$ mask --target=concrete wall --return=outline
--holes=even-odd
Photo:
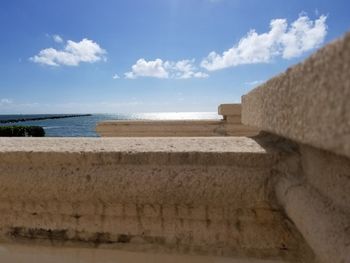
[[[219,106],[219,115],[223,116],[223,120],[177,120],[167,121],[163,120],[159,121],[147,121],[143,120],[137,121],[127,121],[123,120],[105,121],[98,124],[96,128],[97,133],[103,137],[185,137],[229,136],[252,136],[258,134],[258,130],[247,126],[241,123],[241,104],[224,104]]]
[[[350,50],[350,32],[342,38],[326,46],[314,54],[304,62],[299,64],[274,78],[242,97],[242,122],[247,125],[255,127],[302,143],[350,157]]]
[[[65,247],[31,246],[23,246],[17,245],[1,244],[0,262],[31,263],[78,263],[112,263],[116,262],[129,263],[142,263],[146,262],[159,263],[177,263],[181,262],[196,263],[279,263],[283,263],[286,261],[278,260],[246,259],[238,259],[208,256],[190,255],[183,255],[167,253],[153,253],[133,252],[113,249],[92,249],[77,247]]]
[[[226,138],[131,138],[50,139],[18,138],[0,139],[0,210],[2,215],[0,219],[1,241],[6,242],[91,246],[138,250],[235,256],[289,260],[293,262],[305,258],[312,259],[312,254],[295,228],[286,220],[282,211],[270,199],[272,189],[268,182],[273,175],[272,166],[289,154],[277,148],[268,146],[262,141],[242,137]]]
[[[300,145],[298,160],[292,165],[290,163],[284,167],[279,167],[279,175],[276,179],[275,189],[276,189],[277,198],[289,217],[296,226],[316,254],[318,262],[327,263],[338,263],[349,262],[350,258],[350,222],[349,205],[348,201],[349,197],[350,170],[348,168],[350,164],[350,160],[343,157],[308,146],[304,145]],[[297,169],[290,169],[294,166]]]
[[[296,226],[315,253],[318,261],[324,263],[339,263],[350,262],[350,102],[350,33],[342,38],[321,49],[304,62],[289,69],[284,73],[272,79],[249,93],[242,98],[242,119],[243,123],[291,140],[298,145],[297,153],[292,161],[276,168],[278,174],[275,184],[277,198],[291,220]]]

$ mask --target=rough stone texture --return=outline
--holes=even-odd
[[[194,263],[282,263],[286,261],[274,260],[242,259],[204,256],[183,255],[152,253],[141,253],[107,249],[70,248],[37,246],[28,246],[0,245],[0,262],[33,263],[76,263],[80,262],[87,263],[110,263],[115,262],[138,263],[145,263],[149,262],[156,263],[177,263],[181,262]]]
[[[349,216],[336,208],[329,200],[321,195],[306,183],[297,179],[283,177],[278,180],[276,187],[277,197],[283,206],[287,214],[297,227],[313,250],[319,262],[324,263],[345,263],[350,262],[350,223]]]
[[[275,185],[277,199],[284,208],[287,215],[297,228],[314,251],[319,263],[340,263],[349,262],[350,258],[350,225],[349,202],[348,204],[350,190],[349,173],[350,161],[348,158],[329,152],[315,148],[311,146],[294,144],[294,155],[292,152],[283,162],[279,162],[274,168],[276,177],[270,181]]]
[[[105,121],[97,124],[96,130],[102,137],[178,137],[203,137],[212,136],[216,137],[227,136],[252,136],[258,133],[256,129],[243,125],[236,120],[241,117],[236,115],[234,119],[230,116],[226,121],[218,120],[201,121],[197,120],[189,121]]]
[[[167,155],[186,153],[186,154],[193,153],[233,154],[227,158],[247,155],[248,158],[254,158],[259,155],[255,162],[262,158],[273,160],[277,152],[273,145],[266,144],[262,145],[250,138],[242,137],[238,137],[226,138],[222,137],[190,138],[125,138],[23,138],[0,138],[0,152],[6,155],[10,153],[27,153],[29,158],[31,153],[82,153],[86,152],[109,153],[126,153],[130,154],[135,153],[151,153]],[[149,154],[144,154],[148,158]]]
[[[225,126],[226,137],[227,136],[246,136],[250,137],[258,135],[261,132],[255,128],[240,124],[230,123],[228,119],[225,125]]]
[[[224,116],[224,119],[227,116],[240,116],[241,114],[241,104],[220,104],[218,108],[218,114]]]
[[[97,246],[143,250],[161,246],[165,251],[219,255],[232,255],[259,258],[282,259],[293,261],[308,253],[307,246],[292,224],[285,220],[284,214],[270,201],[271,189],[268,183],[273,165],[286,155],[275,148],[266,146],[264,142],[246,138],[110,138],[96,139],[12,138],[0,139],[0,210],[2,215],[0,219],[1,240],[33,243],[48,242],[62,244],[82,243]]]
[[[284,73],[266,82],[246,95],[242,99],[242,123],[248,125],[286,137],[302,143],[307,144],[350,157],[350,40],[350,32],[344,37],[330,44],[318,51],[304,62],[289,69]]]
[[[116,121],[106,121],[99,123],[96,128],[97,133],[104,137],[150,137],[148,136],[156,137],[189,136],[193,137],[216,136],[225,136],[226,134],[224,125],[225,123],[219,120],[194,120],[162,121],[127,121],[120,120]]]
[[[306,178],[307,182],[320,192],[322,195],[331,200],[334,205],[343,211],[349,214],[350,219],[350,159],[322,150],[316,149],[312,147],[303,145],[300,150],[301,161],[302,165],[303,173]]]
[[[225,119],[227,123],[237,124],[241,124],[241,115],[230,115],[225,117],[227,118]]]
[[[242,123],[291,139],[299,144],[299,152],[287,162],[280,163],[276,169],[279,179],[276,185],[277,198],[285,209],[288,216],[298,229],[313,250],[320,263],[339,263],[350,262],[350,130],[350,33],[343,38],[327,46],[314,54],[303,63],[295,66],[279,76],[268,81],[242,98]]]

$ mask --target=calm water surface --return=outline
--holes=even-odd
[[[92,116],[69,118],[34,121],[28,121],[11,124],[0,124],[0,126],[13,125],[24,125],[29,126],[33,125],[38,126],[42,126],[45,130],[47,137],[97,137],[98,135],[95,130],[98,122],[109,120],[190,120],[213,119],[220,119],[221,117],[215,112],[189,112],[181,113],[171,112],[169,113],[145,113],[123,114],[93,114]],[[26,118],[52,116],[55,115],[47,115],[41,114],[39,115],[0,115],[0,120]]]

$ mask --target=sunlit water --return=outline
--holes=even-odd
[[[93,114],[92,116],[69,118],[32,121],[28,121],[11,124],[0,124],[1,126],[10,125],[41,126],[45,129],[46,137],[95,137],[99,135],[96,132],[96,123],[107,120],[190,120],[213,119],[220,119],[221,117],[215,112],[173,112],[167,113],[163,112],[161,113],[145,113],[123,114]],[[0,115],[0,120],[23,118],[51,116],[50,115]]]

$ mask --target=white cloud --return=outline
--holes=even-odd
[[[173,78],[181,79],[198,78],[205,78],[210,76],[206,73],[200,72],[199,73],[194,65],[194,60],[182,60],[180,61],[174,63],[170,62],[169,63],[170,67],[170,71],[173,71]]]
[[[120,78],[118,74],[114,74],[112,78],[115,79],[119,79]]]
[[[0,99],[0,106],[8,105],[13,103],[13,100],[6,98],[2,98],[4,99]]]
[[[163,78],[167,78],[170,76],[165,68],[165,64],[161,59],[157,59],[153,61],[146,61],[145,59],[141,58],[132,67],[132,71],[130,72],[125,73],[125,77],[130,79],[134,79],[138,77],[148,77]]]
[[[302,14],[297,20],[292,23],[289,27],[286,19],[275,19],[270,22],[270,31],[266,33],[258,34],[255,30],[251,30],[247,35],[240,40],[238,44],[220,54],[213,51],[201,62],[201,66],[207,70],[212,71],[244,64],[266,63],[271,61],[273,57],[281,56],[286,59],[297,57],[305,52],[318,47],[324,40],[327,33],[326,16],[321,16],[315,21],[310,20],[306,15]]]
[[[54,35],[52,36],[54,41],[57,43],[63,43],[63,38],[60,36],[56,34],[57,35]]]
[[[207,74],[202,72],[198,72],[194,64],[194,60],[181,60],[176,62],[170,61],[164,61],[159,58],[155,60],[147,61],[141,57],[132,67],[132,71],[125,73],[125,78],[134,79],[140,77],[150,77],[168,79],[168,78],[175,79],[203,78],[210,76]]]
[[[38,55],[30,58],[30,60],[36,63],[52,66],[58,66],[62,65],[71,66],[78,66],[82,62],[93,63],[101,60],[105,60],[106,51],[103,49],[96,43],[91,40],[85,38],[79,42],[68,40],[64,49],[62,50],[57,50],[53,48],[49,48],[41,50]]]
[[[296,21],[292,23],[290,28],[281,38],[281,42],[284,47],[283,54],[283,58],[291,58],[299,56],[304,52],[310,50],[319,46],[323,42],[325,37],[327,33],[326,16],[322,16],[318,19],[313,22],[306,16],[301,16]]]

